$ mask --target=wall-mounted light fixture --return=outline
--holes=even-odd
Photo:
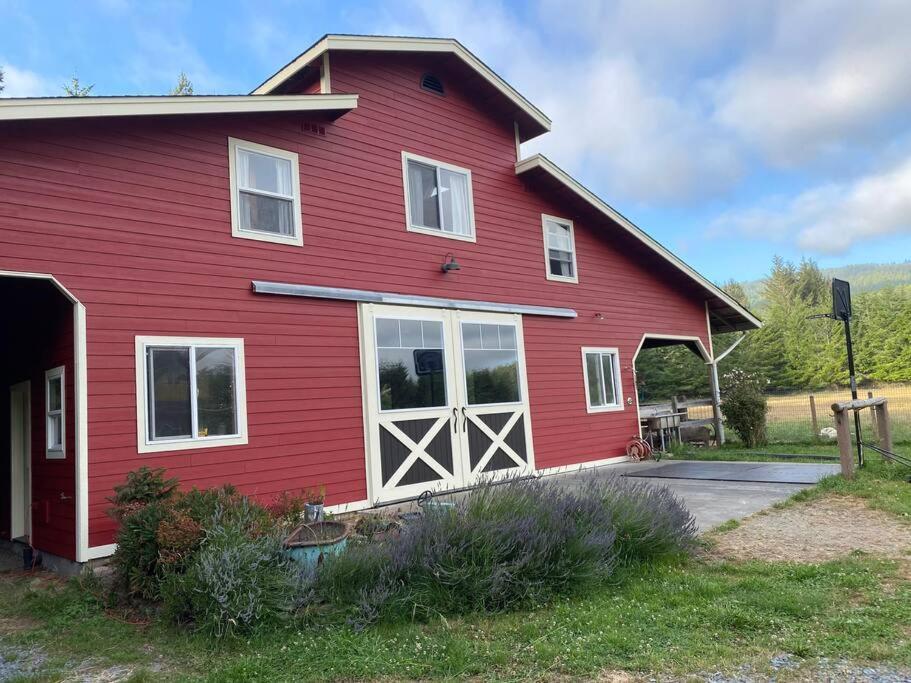
[[[444,258],[444,261],[441,266],[441,270],[443,273],[447,273],[451,271],[457,271],[461,269],[461,267],[452,253],[448,253]]]

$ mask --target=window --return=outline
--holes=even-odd
[[[136,337],[138,445],[140,453],[216,446],[246,444],[247,440],[243,339],[211,339],[156,337]]]
[[[578,282],[575,250],[573,225],[572,221],[545,215],[542,217],[544,233],[545,254],[547,279],[566,282]]]
[[[469,241],[475,241],[472,191],[470,171],[403,152],[403,168],[405,193],[407,230]]]
[[[229,138],[229,160],[231,191],[232,234],[237,237],[289,244],[302,245],[302,238],[298,157],[296,153]]]
[[[65,459],[65,385],[64,381],[65,371],[64,367],[60,366],[47,371],[45,375],[46,421],[46,458],[51,459]]]
[[[381,410],[395,410],[429,408],[447,405],[442,321],[429,320],[386,318],[376,318],[376,343],[379,395]]]
[[[518,354],[516,340],[516,328],[512,325],[476,323],[463,322],[461,327],[467,400],[469,405],[478,405],[508,403],[516,403],[521,400],[519,381]]]
[[[596,349],[592,348],[583,348],[582,352],[585,386],[588,408],[589,412],[595,412],[619,410],[623,409],[620,378],[619,357],[617,349],[611,348]]]

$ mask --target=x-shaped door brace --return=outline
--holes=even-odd
[[[519,467],[527,467],[528,462],[524,460],[510,447],[506,444],[505,440],[518,420],[523,416],[525,410],[517,410],[509,419],[500,431],[496,433],[477,415],[468,414],[469,419],[491,440],[491,444],[487,449],[472,472],[473,474],[483,472],[485,467],[498,449],[502,449]]]
[[[404,433],[393,422],[379,423],[384,427],[411,452],[383,487],[390,488],[398,486],[399,482],[410,469],[413,464],[419,459],[429,466],[445,480],[451,479],[453,474],[448,471],[426,452],[426,448],[444,425],[449,425],[450,419],[448,415],[437,418],[437,420],[417,443]]]

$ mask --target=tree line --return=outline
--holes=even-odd
[[[761,329],[748,332],[746,338],[719,366],[722,373],[737,369],[758,374],[769,390],[810,389],[847,386],[848,376],[843,324],[826,318],[810,319],[812,315],[831,312],[831,281],[811,259],[796,264],[775,257],[768,275],[762,280],[758,299],[761,303],[754,309],[743,287],[733,280],[725,284],[722,289],[754,312],[764,322]],[[858,382],[911,382],[911,285],[903,284],[853,294],[852,332]],[[664,400],[673,395],[709,396],[708,371],[701,359],[683,346],[644,350],[637,360],[637,379],[641,400]],[[734,342],[739,333],[714,335],[713,346],[720,353]]]
[[[85,97],[90,96],[95,84],[85,84],[81,82],[78,77],[74,73],[69,82],[62,85],[62,90],[66,96],[75,97]],[[194,88],[192,83],[186,73],[182,71],[179,75],[175,86],[170,90],[169,95],[175,96],[186,95],[194,95]],[[2,67],[0,67],[0,94],[4,89],[4,73]]]

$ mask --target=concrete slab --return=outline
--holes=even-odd
[[[829,464],[771,463],[707,461],[679,461],[666,463],[657,463],[653,466],[641,467],[648,463],[640,463],[638,468],[633,467],[623,472],[623,476],[643,478],[661,478],[741,482],[796,484],[814,484],[824,477],[839,473],[839,465]]]
[[[810,487],[823,477],[838,471],[837,465],[758,463],[680,461],[669,463],[647,461],[642,463],[625,463],[553,476],[557,477],[568,486],[579,486],[595,477],[626,476],[639,479],[646,484],[668,488],[680,498],[695,517],[700,531],[706,531],[731,519],[740,519],[787,499],[801,490]],[[702,478],[675,478],[663,476],[651,477],[647,473],[682,464],[698,465],[698,468],[686,468],[676,471],[704,473]],[[799,468],[794,472],[779,472],[776,468]],[[749,476],[765,477],[765,481],[750,481]],[[790,483],[779,479],[798,479],[805,483]],[[718,476],[741,477],[738,479],[719,479]],[[765,473],[762,468],[774,468]]]

